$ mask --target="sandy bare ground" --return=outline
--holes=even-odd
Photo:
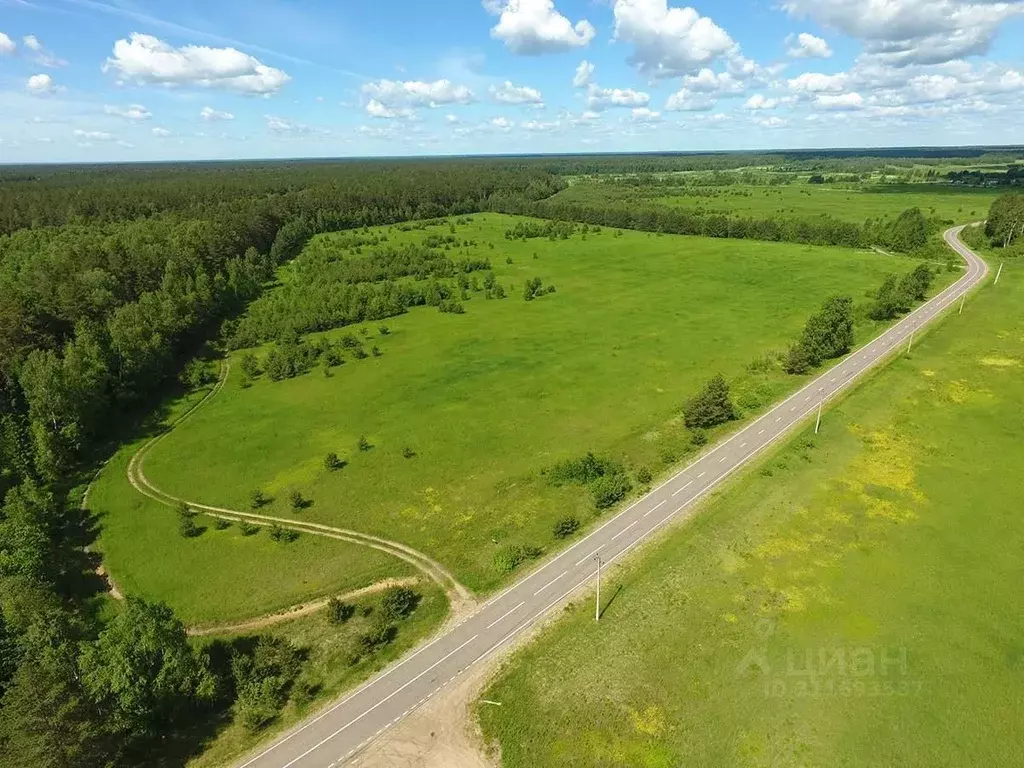
[[[331,599],[350,600],[377,593],[396,586],[415,586],[420,580],[417,576],[399,579],[386,579],[367,586],[331,597],[324,598],[290,607],[285,610],[236,623],[193,627],[187,629],[188,636],[202,636],[246,631],[260,629],[313,613],[325,607]]]
[[[477,726],[472,707],[490,677],[498,668],[499,659],[492,658],[471,668],[458,682],[446,688],[377,739],[349,761],[346,765],[362,768],[496,768],[499,764],[496,758],[485,755],[482,735]]]

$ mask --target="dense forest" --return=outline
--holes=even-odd
[[[493,199],[541,200],[565,185],[542,169],[462,161],[443,162],[219,165],[6,170],[0,176],[0,508],[0,764],[71,767],[151,765],[153,753],[179,765],[233,700],[247,710],[272,711],[290,649],[258,646],[243,655],[193,650],[180,622],[165,606],[130,600],[113,620],[100,621],[89,600],[102,586],[87,548],[98,524],[69,497],[102,458],[99,446],[133,413],[144,413],[199,345],[213,337],[261,293],[279,265],[297,255],[314,233],[473,212],[491,207]],[[396,275],[460,275],[487,265],[452,260],[429,249],[393,249],[378,258],[338,267],[356,289]],[[383,295],[365,305],[390,307],[391,296]]]

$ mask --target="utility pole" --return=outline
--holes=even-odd
[[[961,298],[958,314],[962,315],[963,310],[966,297],[966,291],[965,291]]]
[[[913,342],[914,334],[916,330],[916,325],[914,325],[911,330],[908,343],[907,354],[911,352]]]
[[[597,564],[597,591],[595,607],[595,621],[600,621],[601,605],[600,591],[601,581],[601,574],[602,560],[600,554],[597,554],[594,558]]]
[[[1000,278],[1003,267],[1003,263],[1001,262],[994,281],[993,285],[994,285],[998,284],[999,278]]]
[[[820,425],[822,413],[823,401],[823,388],[819,388],[819,403],[817,412],[817,416],[815,428],[815,434],[817,435],[819,432]]]

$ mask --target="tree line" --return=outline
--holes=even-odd
[[[929,219],[917,208],[908,209],[894,220],[871,220],[858,224],[825,216],[800,217],[745,217],[689,210],[641,200],[618,200],[601,196],[571,199],[558,195],[550,199],[528,200],[521,198],[499,200],[501,212],[562,221],[566,220],[614,228],[720,238],[751,239],[861,248],[876,245],[909,254],[924,247],[939,228],[939,222]]]
[[[280,649],[267,649],[263,664],[253,648],[237,649],[254,660],[234,664],[235,653],[201,653],[189,646],[180,621],[164,606],[131,600],[112,618],[99,615],[91,601],[105,586],[95,574],[96,558],[86,551],[100,521],[68,495],[98,461],[99,448],[134,413],[142,413],[203,342],[215,337],[223,322],[237,318],[270,281],[279,265],[297,255],[314,233],[487,210],[493,197],[546,197],[565,185],[543,170],[506,167],[494,162],[282,164],[26,169],[0,172],[0,764],[87,768],[147,764],[155,753],[170,759],[179,745],[186,756],[228,707],[251,694],[277,703],[290,687]],[[434,258],[431,269],[465,274],[449,262]],[[380,301],[390,300],[385,282],[357,284],[381,287]],[[364,269],[392,269],[400,258],[383,266],[372,260]],[[456,293],[458,283],[434,294]]]

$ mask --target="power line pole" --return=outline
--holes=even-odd
[[[600,596],[602,560],[600,554],[597,554],[594,558],[597,564],[597,591],[595,607],[595,621],[600,621],[600,616],[601,600]]]
[[[911,330],[908,343],[907,354],[911,352],[913,342],[914,334],[916,330],[916,325],[914,325]]]
[[[963,310],[966,297],[966,291],[965,291],[962,296],[959,308],[958,315],[962,315]]]
[[[1001,262],[994,281],[993,285],[997,284],[1000,278],[1003,267],[1004,264]]]
[[[816,436],[819,432],[820,424],[821,420],[823,403],[823,388],[819,388],[819,400],[815,430]]]

